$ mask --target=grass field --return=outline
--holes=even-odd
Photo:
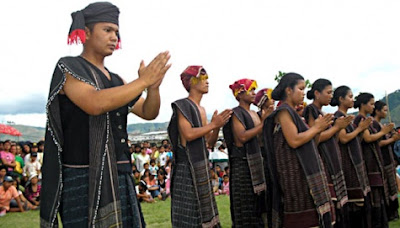
[[[170,216],[170,201],[169,199],[166,201],[160,201],[151,204],[147,203],[142,203],[142,208],[146,223],[148,228],[165,227],[171,227]],[[39,211],[29,211],[22,213],[9,213],[2,217],[0,217],[0,228],[10,228],[14,227],[23,228],[30,228],[39,227]],[[222,227],[231,227],[231,221],[229,207],[229,196],[217,196],[216,198]],[[394,228],[400,228],[400,220],[389,223],[389,227]]]

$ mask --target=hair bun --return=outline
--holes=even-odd
[[[312,100],[315,98],[314,90],[311,90],[307,92],[307,99]]]

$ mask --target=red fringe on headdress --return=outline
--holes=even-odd
[[[81,29],[76,29],[69,34],[68,39],[68,44],[70,44],[77,43],[75,44],[81,43],[85,43],[86,39],[86,37],[85,30]]]
[[[122,48],[121,45],[121,39],[118,40],[115,50],[116,49],[117,50]]]

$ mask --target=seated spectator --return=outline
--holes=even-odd
[[[229,186],[229,177],[228,175],[224,175],[223,178],[222,189],[221,194],[230,195]]]
[[[138,187],[137,200],[138,198],[139,202],[146,202],[150,203],[155,202],[153,198],[151,196],[147,191],[147,185],[145,181],[141,180]]]
[[[173,156],[173,152],[171,150],[171,146],[169,143],[168,145],[164,145],[165,151],[166,155],[167,153],[168,160],[172,160]]]
[[[17,146],[15,145],[11,145],[10,150],[10,151],[15,157],[16,165],[13,172],[15,174],[12,176],[17,176],[19,178],[23,177],[22,176],[24,164],[24,160],[21,156],[17,154]]]
[[[3,184],[5,176],[7,175],[7,167],[3,165],[1,165],[0,168],[0,186]]]
[[[213,191],[215,195],[219,195],[220,191],[219,190],[219,184],[220,184],[218,175],[215,173],[213,169],[210,169],[210,173],[212,184]]]
[[[158,148],[156,143],[152,143],[150,144],[150,148],[152,151],[151,155],[151,159],[157,160],[159,156],[159,153]]]
[[[146,182],[148,191],[149,191],[153,199],[154,198],[158,197],[156,198],[162,199],[162,196],[160,194],[159,187],[156,180],[155,176],[150,173],[149,177],[144,179]]]
[[[1,160],[4,166],[5,165],[7,167],[7,171],[10,173],[13,172],[14,169],[16,165],[15,156],[15,155],[10,152],[11,144],[10,140],[6,140],[4,143],[4,150],[0,152]]]
[[[147,164],[146,162],[144,165],[144,169],[140,172],[142,173],[140,173],[142,177],[144,177],[142,176],[148,177],[150,173],[149,166],[148,162]],[[149,173],[146,173],[147,172]]]
[[[25,193],[25,197],[34,205],[39,206],[40,204],[40,197],[41,185],[38,184],[38,175],[34,174],[35,175],[30,176],[28,185],[26,186]]]
[[[158,157],[157,162],[159,166],[160,167],[164,167],[166,165],[167,161],[167,154],[165,153],[165,149],[163,145],[158,148],[159,152],[159,156]]]
[[[22,156],[24,159],[26,155],[30,154],[31,148],[30,149],[30,144],[28,143],[26,143],[22,145]]]
[[[166,165],[165,168],[167,179],[170,179],[170,173],[172,165],[172,160],[168,160]]]
[[[135,184],[136,187],[139,183],[141,179],[140,178],[141,176],[139,171],[137,170],[136,169],[133,173]]]
[[[220,166],[218,165],[217,164],[215,168],[215,172],[218,176],[218,177],[222,178],[224,176],[224,172],[222,171]]]
[[[136,163],[137,169],[141,172],[145,169],[144,166],[145,163],[149,164],[150,162],[150,157],[147,153],[146,155],[146,148],[142,147],[141,149],[141,153],[136,156]]]
[[[19,198],[21,202],[24,206],[24,210],[34,210],[38,208],[37,206],[33,205],[32,204],[32,203],[27,200],[23,194],[22,190],[19,189],[21,188],[19,187],[24,188],[20,186],[19,185],[17,180],[14,180],[12,184],[12,186],[14,186],[16,188],[19,195]],[[10,208],[18,208],[18,206],[17,202],[15,198],[13,198],[10,203]]]
[[[166,186],[166,176],[164,171],[160,169],[158,172],[157,179],[157,184],[159,187],[160,194],[161,198],[159,197],[161,200],[165,200],[169,195],[169,192],[167,195]]]
[[[40,175],[41,166],[39,162],[38,160],[37,162],[37,154],[36,152],[32,152],[30,155],[30,160],[26,161],[25,160],[25,165],[23,171],[23,176],[29,179],[32,175],[38,175],[40,178],[39,174]]]
[[[150,173],[156,177],[157,177],[157,172],[159,169],[157,165],[156,164],[155,159],[151,159],[150,164],[150,168],[149,166]]]
[[[228,166],[224,168],[224,175],[227,175],[229,178],[229,166]]]
[[[3,184],[4,185],[0,186],[0,216],[4,216],[7,212],[24,212],[23,206],[18,196],[18,192],[17,190],[12,184],[14,180],[11,176],[5,176]],[[10,203],[13,198],[15,198],[18,208],[10,208]]]

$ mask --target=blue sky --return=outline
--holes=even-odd
[[[160,116],[153,122],[164,122],[169,120],[171,115],[170,103],[187,95],[179,79],[180,73],[189,65],[203,65],[209,74],[210,92],[204,96],[202,103],[210,115],[216,109],[221,111],[226,108],[234,107],[237,103],[228,87],[234,81],[244,77],[256,79],[260,88],[275,86],[274,76],[279,71],[299,73],[311,81],[321,78],[330,79],[335,87],[342,85],[350,86],[355,94],[362,91],[370,91],[378,98],[399,88],[400,63],[400,33],[398,28],[400,1],[265,1],[259,0],[179,1],[175,0],[123,1],[112,1],[120,10],[120,28],[122,43],[122,48],[106,59],[106,67],[123,77],[127,82],[136,79],[139,62],[143,59],[147,64],[158,53],[165,50],[170,50],[172,66],[161,87],[162,101]],[[83,8],[93,1],[73,0],[49,1],[27,1],[6,1],[2,4],[3,12],[0,16],[3,31],[0,40],[3,45],[1,57],[0,112],[0,122],[12,121],[16,123],[43,127],[45,123],[45,107],[51,76],[57,61],[62,56],[79,55],[82,49],[80,45],[68,46],[66,43],[72,12]],[[128,119],[129,123],[146,122],[132,115]],[[324,111],[331,112],[332,108],[326,107]]]

